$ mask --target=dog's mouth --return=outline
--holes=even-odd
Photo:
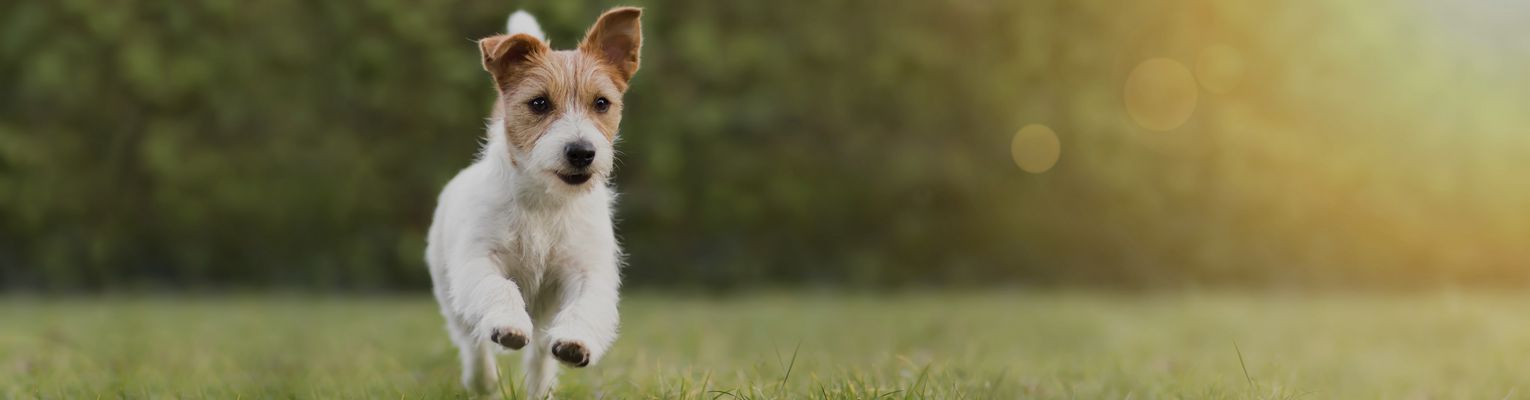
[[[580,185],[588,181],[592,178],[592,174],[583,172],[567,173],[561,173],[554,173],[560,180],[569,185]]]

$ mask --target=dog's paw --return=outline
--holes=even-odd
[[[524,347],[530,340],[531,325],[528,317],[523,315],[518,318],[500,314],[491,314],[481,321],[479,327],[482,337],[505,348],[512,350],[518,350]]]
[[[561,361],[574,367],[585,367],[589,365],[591,358],[591,354],[587,347],[578,341],[566,340],[558,340],[552,346],[552,354]]]
[[[490,340],[506,348],[513,350],[518,350],[524,347],[528,342],[528,337],[524,332],[518,329],[509,327],[490,328]]]

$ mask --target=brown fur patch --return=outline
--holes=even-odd
[[[620,7],[608,11],[602,15],[586,34],[585,38],[579,46],[579,50],[592,56],[613,67],[623,84],[633,76],[639,68],[642,39],[641,30],[641,9],[630,7]]]
[[[622,113],[622,96],[639,64],[638,54],[641,45],[640,10],[627,7],[614,9],[604,14],[591,29],[577,50],[552,51],[540,40],[525,34],[501,35],[483,39],[479,42],[485,68],[493,77],[500,95],[493,114],[504,121],[508,142],[520,150],[530,149],[554,122],[571,113],[580,113],[589,117],[608,140],[615,140]],[[528,104],[539,96],[551,102],[551,110],[541,114],[534,112]],[[597,112],[593,104],[602,97],[611,103],[606,112]]]
[[[536,55],[520,73],[519,79],[501,92],[499,100],[509,142],[520,149],[528,149],[556,121],[572,113],[581,113],[589,117],[609,140],[614,140],[621,117],[621,102],[624,85],[618,85],[608,67],[581,52],[569,51],[556,51]],[[539,97],[547,99],[551,104],[550,111],[540,114],[533,111],[528,103]],[[593,106],[596,99],[605,97],[611,104],[605,113],[596,112]]]

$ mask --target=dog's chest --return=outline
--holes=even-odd
[[[530,303],[536,298],[545,297],[548,288],[555,287],[569,259],[565,253],[563,244],[570,238],[569,230],[564,226],[543,223],[533,220],[528,220],[521,224],[510,227],[496,255],[504,275],[514,281],[520,287],[523,296]]]

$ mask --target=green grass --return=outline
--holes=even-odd
[[[1530,390],[1530,296],[1468,294],[1315,296],[1249,294],[1131,295],[1051,291],[1047,293],[871,296],[772,294],[719,299],[636,294],[623,302],[624,332],[613,352],[597,367],[565,372],[560,398],[788,398],[1117,398],[1518,398]],[[349,298],[269,297],[100,298],[55,300],[0,299],[0,397],[95,398],[129,397],[282,398],[459,398],[457,362],[431,298]],[[505,377],[518,376],[518,356],[501,357]]]

